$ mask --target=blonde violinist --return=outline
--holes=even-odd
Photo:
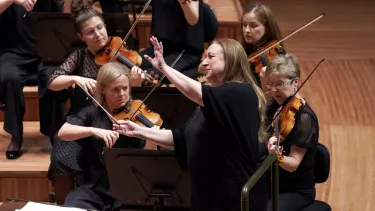
[[[300,81],[300,68],[297,60],[294,55],[287,53],[287,54],[278,56],[268,64],[265,73],[267,82],[266,86],[271,90],[272,99],[267,106],[267,112],[268,118],[272,120],[277,112],[280,112],[285,106],[286,108],[279,117],[284,125],[288,123],[293,127],[289,134],[285,131],[281,131],[282,139],[280,146],[282,146],[284,152],[283,159],[280,159],[279,168],[279,183],[280,193],[279,197],[280,211],[299,211],[313,202],[315,198],[315,183],[314,172],[315,152],[319,137],[319,126],[317,117],[313,110],[307,102],[301,95],[297,94],[292,98],[298,88]],[[275,152],[275,147],[276,137],[272,136],[268,141],[267,146],[269,153]],[[288,108],[292,108],[295,112],[289,112],[289,116],[283,115]],[[296,123],[288,122],[288,118],[294,118]],[[272,210],[270,200],[268,206],[268,210]],[[287,104],[290,100],[292,103]]]

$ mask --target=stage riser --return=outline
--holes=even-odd
[[[24,121],[39,121],[39,105],[37,89],[36,87],[25,87],[24,92],[25,106],[25,110]],[[0,112],[0,120],[1,122],[4,121],[4,114],[1,110]]]
[[[0,178],[0,201],[5,201],[10,198],[29,200],[41,202],[49,202],[49,194],[52,190],[50,183],[47,177],[42,178],[40,177],[27,177],[27,175],[23,175],[23,177]]]

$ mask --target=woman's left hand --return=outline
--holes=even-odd
[[[269,154],[270,154],[274,153],[276,149],[276,145],[275,144],[277,140],[278,139],[274,136],[272,136],[269,140],[268,144],[267,145],[268,150]]]
[[[163,71],[163,68],[167,66],[167,65],[164,60],[163,55],[163,46],[161,42],[158,42],[157,38],[153,36],[150,39],[152,46],[153,44],[154,53],[155,57],[153,58],[147,55],[144,55],[145,59],[147,59],[153,66],[155,68],[161,71]]]

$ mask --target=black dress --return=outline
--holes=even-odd
[[[191,175],[191,210],[198,211],[204,210],[219,211],[239,211],[241,206],[241,191],[243,186],[257,169],[259,164],[258,145],[259,116],[258,109],[258,99],[252,87],[248,84],[231,82],[218,87],[202,86],[202,92],[204,107],[199,107],[192,117],[181,127],[172,131],[173,135],[176,155],[182,167],[186,167],[189,171]],[[265,180],[261,179],[250,192],[250,209],[260,211],[266,209],[267,191]]]
[[[78,164],[77,157],[79,159],[82,149],[76,142],[67,142],[60,139],[56,138],[51,155],[51,164],[49,174],[50,179],[58,175],[76,174],[81,172],[81,168]],[[75,75],[95,79],[100,66],[96,64],[94,55],[89,52],[87,48],[73,51],[63,64],[51,74],[48,83],[49,84],[56,78],[61,75]],[[48,119],[51,121],[41,127],[44,128],[44,133],[55,134],[60,128],[65,121],[65,116],[63,116],[63,112],[56,112],[56,107],[65,107],[65,101],[60,102],[54,98],[50,98],[48,103],[42,104],[54,117]],[[72,115],[76,113],[86,106],[92,105],[91,98],[88,97],[80,87],[76,87],[73,91],[72,89],[67,89],[68,95],[67,97],[70,98],[70,108],[67,115]]]
[[[89,137],[74,141],[82,147],[82,156],[85,158],[80,160],[80,166],[82,166],[83,180],[79,183],[77,188],[70,192],[65,199],[64,205],[93,210],[107,211],[108,210],[119,210],[120,204],[116,199],[111,196],[109,183],[103,154],[102,154],[105,144],[103,140],[98,138],[95,136],[89,136]],[[76,114],[67,117],[67,123],[74,125],[99,128],[104,129],[111,130],[113,125],[105,112],[99,107],[91,105],[84,108]],[[145,144],[145,141],[120,135],[114,147],[119,148],[143,148]]]
[[[286,156],[288,156],[292,145],[294,145],[307,150],[298,168],[292,173],[287,171],[280,167],[279,168],[280,211],[287,211],[300,210],[312,203],[315,198],[315,181],[314,170],[316,147],[318,143],[319,135],[319,127],[318,120],[316,115],[307,102],[295,115],[295,125],[290,133],[284,141],[279,144],[282,146]],[[270,120],[274,115],[279,106],[275,100],[271,100],[268,105],[268,114]],[[270,202],[268,210],[271,210]]]
[[[13,2],[0,16],[0,102],[6,106],[0,106],[4,113],[4,130],[21,140],[23,136],[23,118],[25,111],[25,105],[23,93],[23,88],[31,75],[37,75],[37,80],[39,97],[43,96],[47,88],[47,76],[46,69],[43,65],[42,58],[38,55],[36,45],[36,39],[34,32],[31,16],[26,11],[23,7]],[[38,1],[33,8],[33,12],[46,12],[50,10],[55,11],[59,10],[58,5],[54,2],[50,3],[46,1]],[[45,113],[40,113],[41,117]],[[37,85],[35,84],[27,84],[30,85]]]
[[[194,77],[198,76],[197,67],[199,66],[204,48],[204,19],[202,7],[202,0],[199,0],[199,21],[192,27],[186,20],[182,9],[178,1],[174,0],[158,0],[156,1],[152,1],[152,13],[151,34],[156,37],[159,41],[163,43],[164,51],[164,58],[167,64],[170,66],[180,53],[185,50],[183,55],[174,67],[177,70],[190,77]],[[141,68],[149,71],[153,71],[158,74],[161,75],[160,71],[152,67],[152,65],[144,58],[141,65]],[[152,47],[150,47],[139,53],[142,57],[146,54],[154,58],[154,51]]]

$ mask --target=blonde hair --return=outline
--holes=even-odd
[[[128,78],[129,82],[129,88],[131,88],[130,84],[132,80],[129,68],[117,62],[112,62],[104,64],[100,69],[99,69],[97,77],[96,91],[94,96],[96,100],[97,100],[99,104],[102,104],[104,100],[103,89],[116,79],[123,75],[124,75]]]
[[[232,82],[236,81],[250,84],[253,88],[258,98],[258,109],[260,121],[259,126],[259,131],[258,136],[262,141],[266,134],[265,122],[266,118],[266,102],[265,97],[262,90],[257,84],[251,71],[247,56],[245,51],[241,44],[237,41],[232,39],[227,38],[223,38],[212,41],[222,47],[225,63],[224,71],[223,82]]]
[[[273,14],[270,8],[266,5],[258,3],[256,3],[248,6],[244,11],[242,18],[243,18],[243,16],[249,13],[254,13],[259,21],[259,22],[263,24],[265,28],[265,33],[261,39],[260,38],[259,42],[274,40],[279,41],[281,38],[281,33],[279,27]],[[247,47],[251,47],[244,41],[243,35],[242,37],[242,44]],[[284,47],[283,43],[280,43],[281,46]],[[242,24],[242,19],[241,21],[241,26]]]
[[[287,53],[283,55],[279,55],[276,57],[267,65],[265,73],[266,76],[272,75],[276,75],[280,74],[285,75],[288,79],[292,79],[299,78],[300,76],[300,66],[299,68],[298,60],[296,56],[290,53]]]

